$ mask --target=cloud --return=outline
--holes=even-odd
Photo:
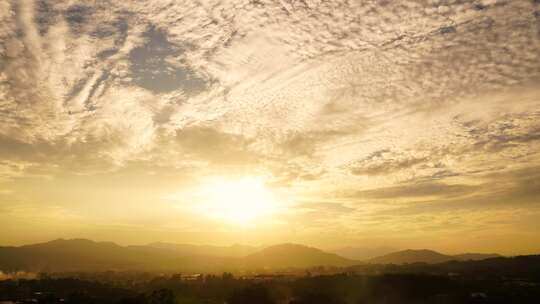
[[[479,188],[476,186],[460,184],[452,184],[436,183],[430,183],[410,184],[406,185],[380,188],[375,190],[367,190],[356,192],[353,196],[364,199],[401,199],[431,197],[429,198],[437,197],[446,198],[465,195],[473,193]]]
[[[484,182],[476,185],[464,184],[452,184],[432,183],[412,184],[364,191],[360,191],[354,194],[355,199],[364,200],[372,200],[401,201],[402,203],[376,213],[381,214],[404,215],[433,214],[463,210],[473,210],[520,209],[538,207],[540,193],[537,182],[538,178],[537,167],[523,169],[511,170],[504,172],[485,174],[478,179]]]
[[[287,150],[306,155],[320,154],[344,140],[350,140],[387,123],[391,119],[411,112],[434,107],[433,100],[446,100],[528,82],[540,74],[534,62],[537,40],[531,14],[523,14],[534,4],[522,2],[478,3],[469,2],[420,4],[414,1],[351,4],[345,1],[324,2],[314,1],[287,4],[270,1],[246,3],[203,1],[199,7],[187,2],[167,6],[161,2],[143,6],[137,2],[90,4],[81,2],[57,3],[24,1],[7,8],[3,45],[7,64],[3,66],[4,87],[3,110],[10,115],[3,119],[5,134],[27,142],[39,140],[82,142],[97,133],[89,120],[115,113],[98,113],[131,106],[129,102],[118,102],[115,107],[106,106],[111,98],[128,101],[133,87],[148,91],[144,111],[157,118],[151,132],[158,132],[161,125],[183,127],[178,123],[187,118],[199,120],[218,119],[224,132],[240,129],[250,137],[257,137],[267,145],[283,145]],[[118,164],[120,158],[133,158],[133,151],[119,152],[141,145],[129,143],[112,148],[104,146],[100,155],[109,156]],[[356,173],[382,174],[387,166],[369,164],[354,169]],[[410,167],[423,158],[395,160],[396,169]],[[189,98],[204,91],[210,92],[211,104],[203,98]],[[186,117],[186,107],[197,109],[197,117]],[[12,23],[22,35],[8,37]],[[500,36],[507,36],[507,46],[503,49],[497,42]],[[121,125],[110,124],[111,132],[123,133]],[[385,120],[373,113],[390,113]],[[110,132],[100,132],[106,142]],[[462,62],[461,68],[453,66],[456,61]],[[253,113],[258,113],[258,120],[252,121]],[[366,122],[358,127],[359,119]],[[451,74],[445,71],[460,69]]]
[[[417,158],[397,155],[386,149],[384,149],[372,153],[365,158],[356,162],[350,167],[351,173],[358,175],[375,175],[393,173],[402,169],[407,169],[422,163],[427,162],[428,158],[426,157],[419,157]]]
[[[337,192],[349,194],[344,208],[360,201],[371,208],[394,209],[393,204],[410,204],[413,211],[427,201],[432,211],[485,204],[530,204],[536,200],[534,173],[525,169],[540,166],[540,112],[539,7],[537,1],[323,1],[317,0],[295,1],[102,1],[23,1],[1,1],[0,5],[0,174],[4,180],[34,176],[51,177],[73,174],[98,175],[146,168],[162,178],[169,175],[164,168],[181,171],[191,178],[234,170],[235,174],[268,174],[274,186],[291,190],[300,197],[317,195],[317,201],[332,201]],[[337,225],[357,225],[345,214]],[[369,208],[350,213],[370,213]],[[494,184],[500,192],[490,191]]]
[[[32,163],[20,161],[12,161],[2,160],[0,163],[0,182],[1,182],[15,178],[24,176],[28,168],[32,166]],[[5,194],[10,192],[1,192]],[[1,190],[4,191],[10,191],[8,190]]]
[[[251,141],[245,138],[241,135],[222,132],[212,127],[198,126],[193,126],[177,130],[174,142],[180,150],[183,158],[198,161],[206,162],[217,166],[224,165],[250,165],[258,161],[256,153],[250,150],[249,146]]]
[[[324,215],[329,213],[334,215],[336,214],[349,213],[356,210],[348,207],[343,204],[339,203],[323,202],[307,202],[301,203],[296,205],[295,208],[299,210],[303,210],[323,213]]]

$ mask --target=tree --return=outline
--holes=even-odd
[[[265,286],[258,284],[252,285],[240,290],[235,291],[227,303],[231,304],[274,304],[274,302],[270,295],[269,291]]]
[[[290,304],[340,304],[344,303],[342,300],[336,297],[326,294],[309,293],[291,301]]]
[[[174,304],[175,302],[175,298],[174,294],[171,290],[167,289],[162,289],[154,291],[150,296],[149,295],[148,302],[150,304]]]

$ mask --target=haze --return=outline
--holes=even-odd
[[[0,1],[0,245],[20,245],[62,238],[84,238],[121,244],[175,243],[265,246],[280,243],[298,243],[325,249],[356,247],[428,248],[451,254],[474,252],[512,255],[540,253],[540,1],[522,0],[434,1],[319,1],[230,0],[172,1]]]

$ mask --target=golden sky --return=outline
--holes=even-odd
[[[540,252],[540,2],[528,0],[406,0],[400,1],[244,0],[62,1],[0,0],[0,245],[15,245],[60,238],[81,237],[133,245],[158,241],[209,244],[241,243],[259,245],[293,241],[323,248],[390,246],[400,248],[428,248],[451,253],[473,251],[512,254]]]

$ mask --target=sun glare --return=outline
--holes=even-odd
[[[265,185],[264,181],[260,178],[254,177],[245,177],[237,180],[213,180],[201,186],[198,195],[201,200],[199,206],[206,215],[232,223],[239,224],[246,224],[258,219],[269,215],[276,211],[277,203],[273,194]]]

